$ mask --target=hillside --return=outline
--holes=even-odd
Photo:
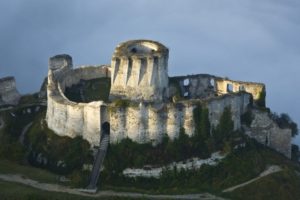
[[[146,193],[151,194],[171,194],[210,193],[230,199],[300,199],[300,193],[298,189],[300,185],[300,168],[299,164],[288,159],[282,155],[248,137],[242,132],[236,132],[232,130],[232,124],[230,120],[230,113],[228,109],[222,116],[219,127],[216,127],[212,139],[207,133],[208,129],[199,128],[199,133],[190,138],[185,135],[182,128],[179,138],[172,141],[166,137],[162,143],[155,147],[150,144],[138,144],[128,139],[110,146],[105,163],[105,167],[100,175],[99,190],[109,190]],[[45,107],[35,102],[27,103],[31,101],[28,96],[24,104],[1,111],[1,118],[4,123],[0,131],[1,140],[0,153],[0,174],[22,174],[32,179],[75,187],[85,187],[89,177],[89,170],[93,161],[93,155],[88,143],[79,137],[73,139],[66,137],[59,137],[47,128],[45,121]],[[165,168],[159,178],[150,178],[140,177],[132,178],[124,176],[123,171],[127,168],[141,168],[145,169],[168,165],[173,162],[187,161],[195,157],[206,160],[215,151],[220,151],[225,157],[218,161],[216,165],[202,165],[199,169],[181,170],[174,168]],[[2,186],[0,190],[1,197],[9,199],[17,199],[21,195],[26,199],[53,199],[43,192],[16,184],[0,181]],[[222,193],[223,190],[255,178],[271,165],[279,166],[282,170],[264,177],[252,183],[228,193]],[[198,120],[200,124],[206,124],[207,118],[205,108],[198,111]],[[52,193],[56,199],[65,199],[68,195]],[[63,177],[69,181],[61,183],[56,177]],[[44,169],[40,173],[38,168]],[[14,192],[18,189],[18,195]]]

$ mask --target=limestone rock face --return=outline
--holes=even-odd
[[[254,118],[251,124],[250,128],[251,129],[246,132],[249,136],[254,138],[259,142],[268,146],[285,155],[286,157],[291,158],[291,141],[292,133],[290,129],[283,129],[279,128],[277,124],[272,120],[267,112],[263,112],[257,110],[253,112]]]
[[[0,79],[0,105],[14,105],[18,104],[19,100],[21,95],[19,93],[16,88],[16,84],[15,79],[14,77],[7,77]]]

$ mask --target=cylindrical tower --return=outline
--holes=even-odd
[[[112,58],[111,66],[112,70],[110,100],[118,99],[140,100],[149,101],[161,101],[168,97],[168,48],[158,42],[147,40],[132,40],[119,44],[116,48]]]

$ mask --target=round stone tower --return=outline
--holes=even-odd
[[[112,58],[111,67],[111,85],[110,100],[119,99],[139,100],[146,101],[162,101],[168,97],[168,48],[158,42],[147,40],[132,40],[119,44],[116,48]]]

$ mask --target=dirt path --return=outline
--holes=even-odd
[[[241,184],[228,188],[222,191],[225,192],[231,192],[238,188],[243,187],[262,178],[263,177],[268,176],[266,175],[272,174],[278,172],[282,170],[279,166],[275,165],[273,165],[269,167],[257,177]]]
[[[223,198],[217,197],[208,193],[198,194],[171,195],[155,195],[138,193],[128,192],[105,191],[100,191],[94,194],[85,193],[81,190],[79,189],[75,189],[64,186],[53,184],[41,183],[37,181],[23,177],[22,175],[14,174],[0,174],[0,180],[11,182],[19,183],[36,188],[42,190],[53,192],[60,192],[90,197],[125,197],[136,198],[159,199],[175,199],[179,200],[181,199],[192,200],[196,199],[203,200],[224,200]]]
[[[25,135],[26,133],[33,123],[34,122],[30,122],[30,123],[26,125],[23,129],[21,134],[19,138],[20,143],[23,145],[24,143]]]

